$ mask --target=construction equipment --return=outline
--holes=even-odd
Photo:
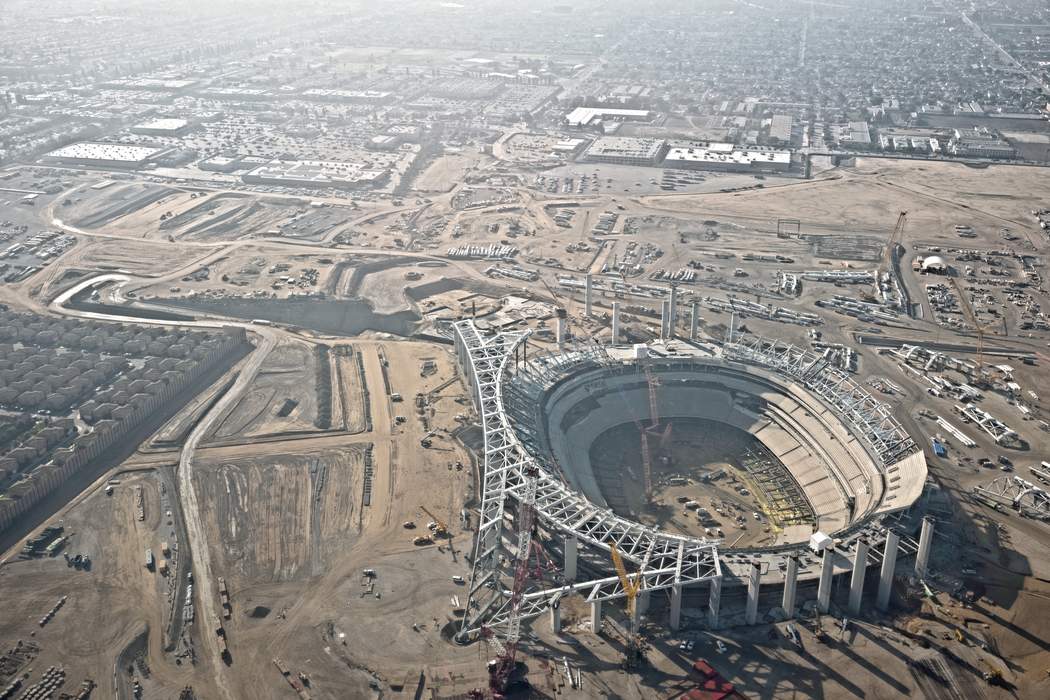
[[[623,664],[625,669],[637,668],[644,660],[644,651],[638,631],[638,617],[636,611],[636,600],[643,581],[640,575],[632,582],[629,578],[624,564],[615,543],[610,543],[611,558],[627,599],[627,613],[629,620],[629,633],[626,641]]]
[[[655,374],[649,366],[645,366],[644,371],[647,383],[650,412],[650,426],[641,430],[641,442],[646,502],[651,504],[653,491],[652,474],[652,455],[649,445],[649,435],[660,435],[660,457],[665,459],[670,439],[672,426],[669,421],[664,429],[660,430],[656,389],[659,385],[659,381]]]
[[[430,528],[436,537],[451,537],[446,523],[435,515],[424,506],[420,505],[420,509],[428,516],[432,519],[433,527]]]
[[[975,328],[978,342],[976,356],[976,365],[978,377],[980,376],[983,366],[983,356],[985,332],[989,330],[995,323],[981,324],[976,317],[976,314],[968,297],[963,290],[958,282],[957,277],[950,277],[954,289],[959,298],[960,304],[968,322]]]
[[[867,293],[862,293],[862,297],[873,302],[883,299],[882,292],[882,280],[889,275],[891,270],[895,249],[902,237],[907,215],[907,211],[900,211],[895,227],[890,236],[884,249],[882,257],[874,276],[872,293],[870,299]]]
[[[494,700],[501,700],[505,695],[509,681],[516,665],[515,659],[520,635],[521,615],[521,606],[530,572],[529,561],[533,549],[539,546],[532,538],[536,512],[534,507],[538,483],[534,474],[528,474],[517,516],[517,550],[514,565],[513,587],[510,593],[510,613],[507,621],[503,640],[498,639],[491,630],[487,636],[497,651],[497,656],[489,664],[489,692]]]

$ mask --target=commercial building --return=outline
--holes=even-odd
[[[648,110],[597,108],[580,107],[573,110],[566,116],[566,122],[571,127],[580,128],[594,126],[604,120],[625,121],[647,121],[652,119],[653,113]]]
[[[130,130],[133,133],[142,135],[163,136],[180,136],[190,131],[192,126],[190,122],[184,119],[166,118],[160,118],[133,126]]]
[[[1016,150],[995,132],[983,127],[971,129],[954,129],[954,135],[949,144],[949,149],[952,154],[962,157],[969,157],[1007,159],[1014,159],[1017,155]]]
[[[353,189],[377,186],[385,182],[389,174],[387,170],[370,169],[361,164],[331,161],[283,161],[277,160],[256,168],[242,176],[245,183],[295,187]]]
[[[852,121],[843,127],[839,127],[838,140],[840,146],[845,148],[862,149],[870,149],[872,146],[872,141],[869,126],[866,121]]]
[[[331,102],[337,102],[351,104],[387,104],[395,98],[392,92],[368,90],[346,90],[313,88],[304,91],[300,94],[304,99]]]
[[[657,164],[663,156],[667,147],[666,141],[662,139],[652,139],[621,137],[603,137],[595,140],[584,154],[584,160],[590,162],[600,162],[624,165],[638,165],[651,166]]]
[[[741,149],[730,143],[716,143],[698,142],[687,144],[674,144],[668,151],[663,164],[666,168],[712,170],[738,172],[783,172],[790,169],[792,156],[791,151],[758,146]]]
[[[112,143],[90,142],[81,142],[68,145],[45,154],[42,158],[44,162],[101,167],[124,168],[139,168],[171,149],[160,147]]]
[[[772,118],[768,139],[771,142],[779,144],[789,144],[792,139],[792,134],[794,126],[794,118],[789,115],[774,115]]]

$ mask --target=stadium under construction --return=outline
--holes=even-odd
[[[784,343],[748,336],[717,344],[690,342],[639,346],[561,345],[553,352],[541,353],[524,333],[486,332],[469,319],[453,325],[459,364],[471,387],[484,434],[481,502],[468,599],[459,632],[461,642],[481,636],[514,646],[523,621],[548,613],[556,631],[561,625],[559,606],[569,596],[580,596],[590,605],[592,629],[601,629],[603,604],[629,597],[632,618],[665,619],[672,630],[688,626],[714,629],[795,617],[802,610],[828,612],[832,605],[856,615],[866,603],[887,609],[896,577],[924,578],[933,536],[932,520],[915,513],[928,476],[924,454],[884,404],[820,356]],[[685,459],[699,431],[710,446],[724,439],[741,454],[722,456],[722,470]],[[640,439],[639,461],[610,464],[601,448],[622,430]],[[752,532],[727,542],[718,523],[753,515]],[[710,496],[728,487],[757,506],[743,517],[728,499]],[[613,568],[617,554],[627,566]]]

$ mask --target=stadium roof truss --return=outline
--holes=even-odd
[[[839,412],[855,429],[855,433],[866,441],[884,467],[888,467],[918,449],[913,440],[893,416],[888,406],[879,401],[844,372],[833,366],[821,356],[790,344],[754,336],[746,336],[725,345],[726,358],[770,368],[791,378],[803,387],[819,396]]]
[[[534,459],[521,444],[504,411],[502,388],[506,366],[529,332],[483,335],[470,320],[454,323],[454,337],[460,364],[470,381],[483,432],[482,498],[468,596],[460,634],[469,635],[487,629],[499,636],[511,636],[519,620],[534,617],[558,603],[562,596],[578,592],[589,602],[619,599],[626,594],[617,575],[591,581],[564,584],[532,582],[520,599],[516,616],[512,597],[502,581],[510,574],[506,563],[516,556],[508,545],[519,540],[507,516],[509,501],[520,508],[525,499],[535,511],[537,520],[546,527],[584,545],[608,551],[614,542],[624,558],[636,564],[639,570],[628,577],[633,580],[642,579],[642,590],[660,590],[721,577],[717,548],[715,543],[672,535],[617,516],[610,509],[598,507],[565,485],[549,466]],[[601,360],[604,353],[598,348],[545,360],[561,364]],[[535,371],[546,372],[542,362],[529,365]]]

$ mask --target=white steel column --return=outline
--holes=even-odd
[[[757,621],[757,614],[760,588],[761,568],[759,562],[752,562],[751,568],[749,574],[745,624],[754,625]]]
[[[677,284],[671,284],[669,303],[670,307],[669,320],[669,330],[668,337],[673,339],[676,335],[678,299],[678,289]]]
[[[576,537],[566,537],[564,541],[564,576],[567,581],[572,581],[576,579],[577,571],[578,541]]]
[[[864,539],[857,540],[850,586],[849,603],[848,608],[850,615],[855,616],[859,615],[863,594],[864,582],[866,573],[869,544]]]
[[[896,532],[890,530],[887,535],[881,570],[880,581],[876,603],[878,609],[884,612],[888,609],[900,538]]]
[[[819,611],[823,613],[827,613],[830,606],[831,587],[833,575],[834,562],[835,554],[834,549],[829,547],[823,553],[822,566],[818,589],[817,606]]]
[[[591,631],[596,634],[600,634],[602,623],[602,604],[600,600],[591,601]]]
[[[682,586],[679,582],[672,586],[671,592],[670,611],[670,628],[676,631],[680,628],[681,616],[682,592]]]
[[[799,563],[797,555],[793,555],[788,558],[786,567],[782,606],[788,619],[795,618],[798,565]]]
[[[709,625],[713,630],[719,628],[719,615],[720,599],[722,587],[722,576],[718,576],[711,579],[710,582],[708,611]]]
[[[591,274],[587,274],[585,280],[585,313],[586,317],[591,318],[592,314],[593,279]]]
[[[930,551],[932,546],[932,542],[934,527],[934,520],[930,517],[926,515],[923,519],[915,565],[915,573],[918,578],[923,579],[927,576]]]

